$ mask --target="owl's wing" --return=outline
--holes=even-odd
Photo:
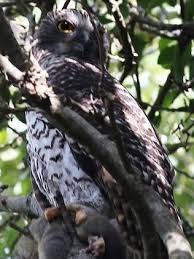
[[[99,93],[99,83],[101,80],[101,71],[96,66],[67,58],[61,58],[61,64],[57,61],[56,68],[56,75],[50,79],[50,83],[54,86],[54,90],[67,100],[69,98],[77,104],[71,106],[104,134],[107,134],[110,138],[114,139],[116,130],[121,143],[125,151],[125,155],[129,164],[133,167],[134,171],[142,176],[142,180],[153,187],[160,195],[163,200],[168,206],[171,211],[175,208],[171,184],[174,175],[174,171],[168,158],[167,152],[162,145],[155,130],[144,113],[135,100],[123,86],[121,85],[105,71],[101,87],[104,92],[113,96],[111,103],[112,116],[115,123],[115,129],[106,120],[106,116],[107,110]],[[69,76],[62,76],[67,73]]]
[[[51,70],[48,66],[47,70],[48,74],[52,74],[52,77],[48,78],[48,82],[53,88],[56,93],[65,101],[70,100],[71,107],[81,115],[102,133],[107,135],[110,139],[114,140],[122,145],[123,152],[128,164],[133,168],[133,171],[141,176],[143,182],[151,186],[160,196],[163,201],[179,222],[179,218],[177,208],[174,202],[173,193],[171,184],[174,175],[174,171],[169,161],[167,153],[160,141],[153,127],[145,114],[133,97],[129,94],[127,90],[105,71],[102,81],[101,74],[101,70],[96,66],[73,59],[69,58],[59,57],[55,64],[52,63]],[[103,98],[104,93],[112,96],[111,107],[111,116],[107,115],[108,111]],[[82,158],[77,156],[76,158],[81,165]],[[55,73],[52,73],[53,66],[55,66]],[[110,122],[114,120],[114,128]],[[113,193],[115,199],[119,196]],[[93,176],[97,177],[96,172]],[[106,186],[107,191],[109,186]],[[117,137],[115,140],[115,134]]]

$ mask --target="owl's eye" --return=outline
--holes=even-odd
[[[59,22],[57,26],[60,31],[66,33],[70,33],[74,31],[75,29],[74,24],[73,26],[70,22],[66,21],[63,21]]]

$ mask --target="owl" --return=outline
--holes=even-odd
[[[125,88],[104,69],[104,74],[102,79],[101,62],[105,64],[109,45],[107,33],[97,19],[91,19],[87,12],[69,9],[49,13],[40,25],[35,37],[35,43],[33,49],[33,53],[42,69],[48,73],[47,83],[61,99],[69,103],[70,107],[80,114],[103,134],[113,141],[121,141],[126,161],[137,175],[139,175],[144,183],[151,186],[159,195],[167,207],[178,220],[178,213],[173,197],[172,182],[174,171],[169,161],[167,153],[161,143],[155,130],[138,104]],[[40,113],[29,109],[26,114],[28,150],[30,161],[32,180],[36,197],[43,209],[50,206],[59,207],[59,195],[63,198],[64,204],[76,203],[94,207],[99,213],[103,213],[111,204],[115,209],[116,216],[124,210],[121,199],[114,184],[112,193],[109,186],[103,178],[103,168],[100,162],[90,155],[78,142],[61,132]],[[107,108],[99,89],[99,81],[104,93],[115,95],[111,103],[111,118],[107,114]],[[134,215],[129,209],[127,213],[126,227],[131,235],[136,232],[136,228],[128,222],[134,221]],[[98,40],[95,28],[98,30],[100,39],[102,43],[102,59],[99,51]],[[131,238],[131,242],[136,246],[140,245],[137,239]],[[110,121],[114,119],[114,130]]]

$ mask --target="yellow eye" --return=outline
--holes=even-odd
[[[73,26],[70,22],[66,21],[63,21],[59,22],[57,26],[60,31],[66,33],[70,33],[74,31],[75,29],[74,24]]]

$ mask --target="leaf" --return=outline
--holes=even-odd
[[[160,51],[168,47],[172,46],[176,46],[177,45],[177,41],[169,39],[163,38],[161,38],[159,42],[159,47]]]
[[[189,63],[189,71],[190,79],[189,77],[190,81],[193,77],[194,79],[194,57],[192,56]]]
[[[158,58],[158,64],[159,64],[166,69],[171,69],[173,62],[173,61],[175,58],[177,46],[175,45],[171,45],[173,46],[169,46],[161,50],[160,54]]]
[[[135,48],[135,50],[138,54],[138,57],[141,58],[144,50],[145,47],[146,49],[146,45],[149,41],[149,45],[152,39],[149,39],[151,38],[147,35],[149,34],[143,33],[137,33],[137,34],[133,36],[132,41]]]
[[[180,51],[180,50],[181,49],[177,48],[174,60],[174,64],[173,68],[174,78],[182,80],[182,78],[184,74],[184,69],[187,64],[188,64],[191,57],[191,43],[185,47],[185,49]]]
[[[191,108],[194,112],[194,99],[191,99],[189,103],[190,110]]]
[[[152,122],[153,123],[155,127],[159,127],[159,126],[161,122],[161,114],[159,111],[158,113],[154,118]]]
[[[128,18],[129,13],[128,10],[128,0],[123,0],[121,6],[120,4],[120,9],[124,18]]]
[[[177,1],[175,0],[167,0],[167,3],[172,6],[175,6],[177,3]]]
[[[7,131],[6,129],[2,130],[0,132],[0,145],[2,145],[6,144],[8,140],[8,136]]]
[[[194,14],[194,1],[192,0],[187,0],[185,4],[185,17],[187,20],[191,20],[193,18]]]
[[[177,95],[179,92],[177,89],[170,89],[164,100],[163,104],[165,107],[169,107],[174,101],[176,99]]]
[[[165,2],[167,1],[163,0],[153,0],[149,1],[145,0],[139,0],[137,1],[138,5],[142,5],[140,6],[146,9],[146,10],[150,10],[155,7],[158,6],[160,6]]]

